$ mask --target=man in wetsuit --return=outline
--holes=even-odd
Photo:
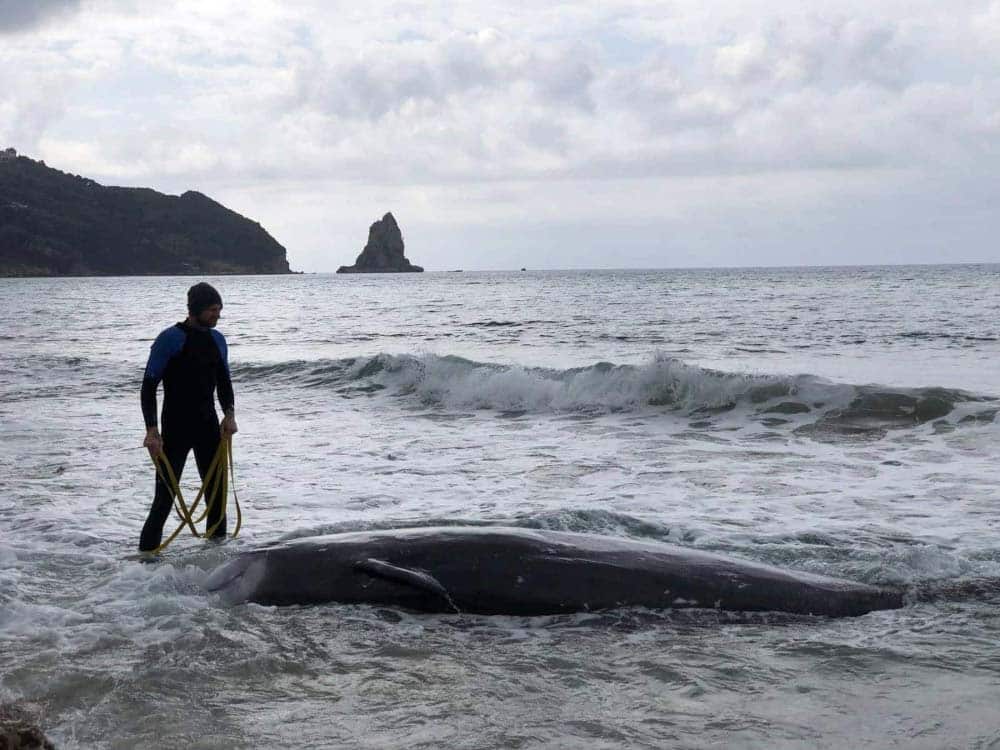
[[[189,314],[186,320],[162,331],[152,345],[141,389],[141,404],[147,430],[143,444],[154,458],[162,454],[166,457],[179,480],[189,452],[193,449],[199,473],[203,480],[222,438],[237,432],[234,410],[234,396],[228,363],[228,350],[224,336],[215,329],[222,310],[222,297],[211,285],[201,282],[189,288],[187,300]],[[164,525],[174,500],[170,488],[157,476],[153,503],[140,536],[139,550],[148,552],[156,549],[160,544]],[[224,538],[226,533],[225,500],[217,491],[205,529],[215,528],[212,538]],[[163,434],[158,431],[156,391],[162,379],[164,387],[162,418]],[[215,391],[225,416],[220,425],[213,402]]]

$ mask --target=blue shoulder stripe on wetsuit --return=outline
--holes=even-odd
[[[151,346],[150,353],[145,372],[145,378],[159,382],[163,376],[170,359],[180,352],[184,347],[186,336],[183,330],[175,325],[162,331],[157,337]]]
[[[221,355],[226,374],[231,375],[228,360],[228,345],[222,333],[215,329],[211,329],[211,332]]]

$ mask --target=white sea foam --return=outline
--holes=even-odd
[[[455,356],[395,354],[382,354],[369,357],[338,361],[310,362],[299,361],[247,367],[242,376],[246,382],[327,388],[346,396],[385,394],[412,397],[425,404],[456,410],[494,410],[504,412],[550,413],[559,412],[606,413],[650,409],[694,415],[716,413],[740,408],[752,416],[770,415],[785,422],[812,422],[824,416],[826,432],[856,428],[903,427],[940,419],[990,422],[995,418],[1000,399],[941,387],[904,388],[838,383],[810,374],[763,374],[706,369],[660,353],[641,365],[620,365],[607,362],[563,370],[479,362]]]
[[[662,405],[680,409],[713,408],[731,406],[758,388],[772,386],[786,392],[794,390],[795,382],[780,377],[714,373],[672,358],[660,357],[644,366],[619,366],[608,363],[561,371],[515,366],[493,366],[457,358],[428,355],[420,358],[393,358],[386,368],[388,379],[404,390],[412,390],[427,402],[438,403],[454,408],[542,411],[631,410],[651,405]]]
[[[17,556],[13,549],[0,541],[0,604],[9,601],[16,595],[21,574]]]

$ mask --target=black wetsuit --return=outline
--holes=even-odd
[[[164,442],[164,452],[179,481],[189,452],[193,448],[199,473],[203,479],[218,448],[221,437],[218,418],[214,405],[215,392],[224,412],[234,406],[234,396],[228,364],[228,348],[222,334],[215,330],[195,327],[182,322],[161,332],[152,345],[141,391],[142,410],[147,428],[157,425],[156,390],[162,379],[164,387],[161,434]],[[173,497],[169,487],[157,476],[153,503],[141,533],[139,550],[153,550],[160,544],[164,525],[172,507]],[[206,528],[216,525],[213,537],[225,536],[224,498],[215,497]]]

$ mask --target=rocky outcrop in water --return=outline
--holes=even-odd
[[[190,191],[176,197],[145,188],[105,187],[92,180],[49,168],[42,162],[16,155],[0,160],[0,276],[144,275],[207,274],[290,274],[285,249],[256,222],[235,213],[201,193]]]
[[[391,213],[386,213],[384,217],[371,225],[367,243],[353,266],[341,266],[336,273],[382,273],[405,272],[422,272],[423,268],[410,263],[404,256],[404,244],[401,232],[395,219]]]
[[[14,704],[0,705],[0,750],[54,750],[54,746],[35,723],[35,719],[24,709]]]

